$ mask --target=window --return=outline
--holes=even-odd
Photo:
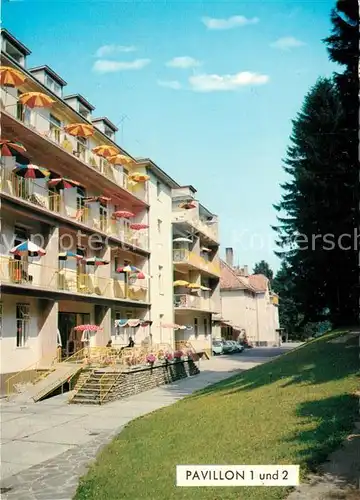
[[[28,230],[24,228],[19,226],[15,226],[14,231],[14,246],[16,246],[28,240],[29,239],[29,235]],[[22,260],[21,256],[15,254],[14,259],[15,260]],[[27,260],[25,256],[23,260]]]
[[[76,153],[77,151],[77,156],[84,160],[85,160],[85,156],[87,143],[87,139],[83,137],[77,137],[77,148]]]
[[[163,279],[163,266],[159,266],[158,269],[159,287],[159,293],[163,295],[164,294]]]
[[[61,122],[58,118],[51,114],[50,115],[49,119],[50,121],[50,128],[51,136],[56,142],[60,143],[60,136]]]
[[[88,108],[87,108],[80,103],[79,104],[79,109],[78,107],[79,114],[80,114],[86,119],[88,119],[90,114]]]
[[[24,122],[28,124],[30,123],[31,113],[31,111],[29,107],[25,106],[19,101],[17,101],[17,105],[16,118],[19,120]],[[18,91],[18,97],[22,96],[22,91]]]
[[[111,139],[115,138],[114,137],[114,133],[112,129],[106,126],[105,125],[104,130],[105,135]]]
[[[158,200],[159,200],[161,193],[161,184],[158,180],[156,184],[157,190],[157,196]]]
[[[164,314],[159,314],[159,321],[160,337],[160,343],[162,343],[163,337],[163,330],[162,326],[163,322]]]
[[[101,203],[99,208],[100,220],[100,228],[102,231],[106,231],[107,229],[107,221],[108,213],[106,205],[102,204]]]
[[[8,41],[6,41],[5,52],[9,55],[21,65],[24,66],[24,55],[15,47]]]
[[[204,332],[205,338],[208,334],[208,323],[207,318],[204,318]]]
[[[198,336],[198,318],[194,318],[194,332],[195,336]]]
[[[17,343],[17,347],[26,347],[28,340],[29,335],[30,317],[30,308],[29,304],[18,303],[16,306],[16,313]]]
[[[162,220],[158,219],[157,222],[157,229],[159,234],[161,234]]]

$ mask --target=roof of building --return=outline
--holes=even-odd
[[[261,274],[256,274],[252,275],[249,275],[249,279],[251,286],[260,292],[265,292],[268,288],[269,281],[267,277]]]
[[[44,71],[61,85],[63,86],[67,85],[67,82],[60,77],[54,70],[47,65],[41,65],[43,66],[39,66],[32,68],[28,69],[31,73],[35,73],[40,71]]]
[[[21,42],[10,33],[7,29],[3,28],[1,28],[1,34],[6,38],[19,50],[26,55],[30,55],[31,54],[31,50],[29,49]]]
[[[102,121],[110,127],[114,132],[118,131],[118,129],[114,123],[110,121],[107,117],[101,117],[97,118],[93,118],[92,121],[94,123]]]
[[[67,96],[66,96],[62,99],[66,100],[64,101],[69,100],[75,98],[79,100],[83,105],[92,111],[95,110],[95,107],[80,94],[72,94]]]
[[[164,171],[152,160],[149,158],[138,157],[135,161],[139,164],[143,163],[147,165],[154,174],[166,184],[172,188],[178,188],[180,187],[178,183]]]
[[[225,261],[221,260],[221,269],[220,288],[223,290],[249,290],[253,292],[258,293],[265,292],[268,287],[268,279],[263,275],[249,275],[248,277],[242,276],[238,273],[237,273],[235,269],[228,265]]]

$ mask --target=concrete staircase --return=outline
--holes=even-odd
[[[75,394],[69,403],[74,404],[101,405],[105,403],[113,387],[121,376],[121,373],[115,372],[100,371],[96,370],[91,373],[86,380],[78,381],[77,385],[80,389],[76,390]]]

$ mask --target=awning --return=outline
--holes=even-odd
[[[131,319],[118,319],[120,320],[115,320],[115,327],[127,327],[125,326],[132,327],[137,327],[139,326],[143,327],[150,326],[153,322],[149,320]]]

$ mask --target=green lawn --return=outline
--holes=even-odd
[[[74,500],[143,500],[197,499],[202,500],[268,500],[284,498],[288,492],[285,488],[275,487],[179,488],[175,487],[175,464],[300,464],[303,475],[322,461],[351,432],[358,409],[357,398],[353,395],[359,384],[358,339],[353,339],[343,344],[333,344],[328,341],[342,334],[334,333],[310,343],[273,361],[216,384],[171,406],[131,422],[110,445],[105,448],[80,484]]]

